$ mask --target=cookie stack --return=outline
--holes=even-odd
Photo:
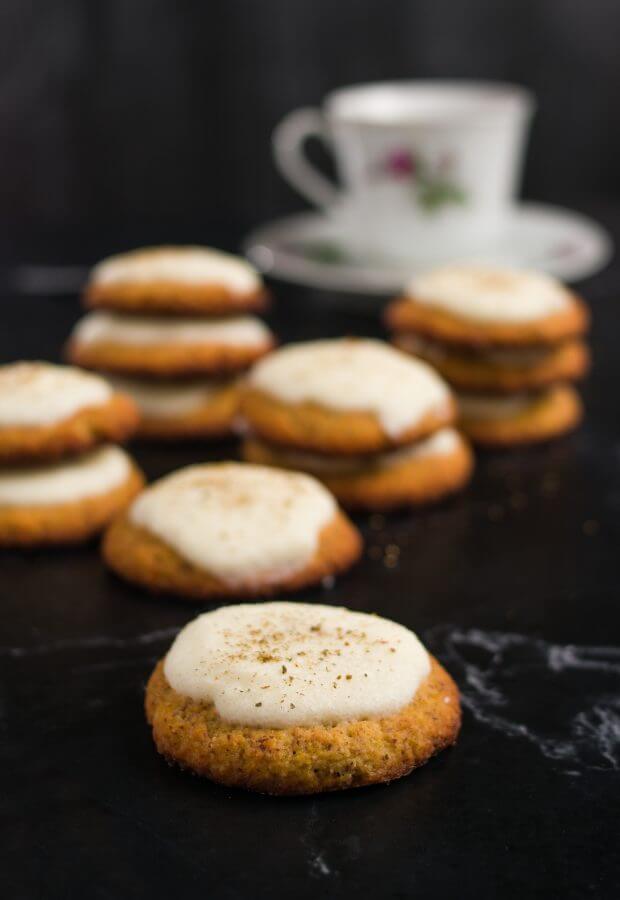
[[[472,469],[472,455],[466,442],[451,426],[456,416],[456,406],[449,387],[430,367],[378,340],[348,338],[293,344],[282,348],[252,367],[242,397],[242,416],[249,431],[242,450],[247,461],[308,472],[322,481],[346,508],[378,510],[423,504],[438,500],[466,485]]]
[[[404,296],[390,303],[385,316],[396,346],[431,363],[456,390],[460,409],[460,428],[476,445],[502,447],[548,441],[576,428],[582,417],[582,403],[572,384],[586,374],[589,366],[590,352],[584,340],[590,318],[582,300],[555,279],[541,273],[467,264],[455,264],[428,272],[412,280]]]
[[[103,378],[74,369],[41,362],[21,362],[0,366],[0,546],[35,546],[83,541],[96,534],[133,499],[143,486],[143,477],[127,454],[119,447],[107,442],[123,441],[133,433],[140,416],[131,398],[114,391]]]
[[[160,247],[142,249],[108,258],[94,268],[84,291],[84,304],[93,310],[78,322],[68,344],[68,359],[83,367],[105,372],[115,386],[132,396],[142,414],[138,435],[145,438],[177,440],[224,436],[230,432],[237,413],[239,396],[239,374],[273,347],[274,339],[266,325],[251,313],[265,308],[268,296],[259,275],[245,260],[204,247]]]

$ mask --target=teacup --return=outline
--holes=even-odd
[[[433,254],[433,248],[450,246],[455,255],[474,252],[499,236],[517,196],[528,128],[534,104],[531,95],[520,86],[489,82],[439,81],[412,81],[351,86],[329,93],[321,110],[306,107],[290,113],[277,127],[272,138],[275,160],[282,174],[299,192],[339,222],[343,235],[361,252],[405,259],[416,256]],[[323,138],[334,153],[342,187],[337,187],[309,163],[303,153],[303,143],[311,136]]]

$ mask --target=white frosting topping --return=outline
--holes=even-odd
[[[430,671],[429,655],[414,633],[390,620],[341,608],[305,603],[276,602],[229,606],[198,616],[179,633],[163,663],[166,678],[175,691],[194,700],[212,702],[223,720],[246,726],[281,728],[322,724],[392,715],[407,706]]]
[[[88,497],[104,494],[119,486],[128,478],[131,466],[129,456],[117,446],[104,446],[76,458],[46,465],[6,468],[0,469],[0,506],[45,506],[72,502]]]
[[[205,379],[184,381],[173,381],[159,380],[149,381],[116,376],[110,376],[108,380],[118,390],[130,396],[134,401],[143,415],[165,419],[173,419],[193,412],[211,401],[229,382]]]
[[[458,394],[458,403],[461,416],[466,419],[479,421],[507,419],[520,414],[538,402],[540,395],[521,394],[504,396],[478,394],[474,395]]]
[[[269,451],[277,464],[317,474],[345,474],[350,472],[393,468],[408,461],[431,457],[448,455],[455,451],[461,442],[459,434],[453,428],[443,428],[429,437],[407,446],[368,457],[354,456],[339,458],[282,448],[269,444]]]
[[[233,463],[190,466],[165,477],[144,491],[130,509],[131,521],[156,535],[190,563],[209,572],[230,585],[276,583],[304,568],[316,553],[321,530],[335,517],[337,506],[331,494],[310,476],[265,467]]]
[[[261,320],[253,316],[240,316],[220,318],[161,317],[153,316],[132,316],[100,311],[86,314],[77,324],[73,332],[73,339],[82,344],[89,344],[105,342],[135,346],[144,346],[178,344],[205,344],[241,346],[262,346],[271,339],[271,332]]]
[[[327,408],[348,411],[374,412],[389,436],[397,437],[429,413],[442,410],[448,403],[450,396],[449,388],[429,366],[377,340],[345,338],[332,340],[323,340],[289,345],[271,354],[255,366],[250,374],[250,384],[263,391],[288,403],[313,402]]]
[[[71,367],[59,366],[43,362],[19,362],[0,367],[0,426],[44,426],[69,418],[81,409],[106,404],[113,391],[103,378]]]
[[[204,247],[193,246],[147,248],[113,256],[100,262],[91,272],[91,282],[99,284],[111,284],[152,282],[162,282],[221,285],[238,294],[251,293],[260,288],[261,280],[256,270],[242,258]]]
[[[496,268],[472,264],[453,264],[424,273],[414,278],[407,288],[407,293],[418,303],[441,309],[460,317],[488,323],[493,322],[511,324],[527,323],[565,311],[571,301],[571,295],[560,282],[548,275],[531,271]]]

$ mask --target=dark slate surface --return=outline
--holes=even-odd
[[[367,558],[331,590],[312,590],[299,597],[382,613],[415,629],[455,676],[463,692],[464,726],[459,744],[413,775],[392,785],[309,799],[267,799],[211,785],[167,767],[155,754],[142,713],[143,688],[151,667],[195,609],[172,599],[153,599],[106,574],[94,546],[57,552],[5,553],[0,557],[2,618],[0,642],[3,800],[2,879],[6,898],[200,898],[421,897],[501,898],[618,896],[617,822],[620,757],[620,663],[617,564],[620,458],[618,411],[619,265],[582,286],[594,309],[595,368],[585,390],[589,413],[585,427],[574,437],[535,451],[481,456],[470,491],[438,509],[381,520],[359,519],[367,540]],[[56,357],[78,307],[71,297],[17,296],[6,290],[2,301],[1,358]],[[367,300],[362,314],[336,298],[278,285],[279,306],[273,320],[284,339],[323,334],[378,333],[378,318]],[[135,446],[135,453],[151,478],[187,462],[235,454],[234,444],[163,449]],[[393,543],[401,549],[398,566],[386,566],[384,548]],[[74,246],[55,253],[58,259],[76,258]]]

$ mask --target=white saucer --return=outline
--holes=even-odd
[[[429,267],[444,264],[459,256],[443,245],[432,258],[414,258],[401,264],[378,257],[372,260],[357,258],[337,223],[316,212],[287,217],[259,227],[245,239],[243,249],[248,258],[265,274],[293,282],[321,288],[371,294],[393,293],[401,289],[409,276]],[[503,234],[492,248],[481,247],[474,255],[477,261],[517,267],[533,268],[547,272],[565,281],[575,281],[595,273],[604,267],[613,254],[613,243],[607,232],[591,219],[569,210],[525,202],[516,207]]]

